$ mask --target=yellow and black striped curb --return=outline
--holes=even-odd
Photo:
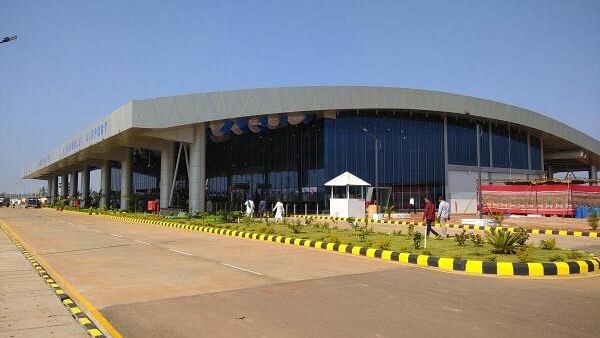
[[[35,258],[27,249],[2,226],[1,225],[2,230],[6,233],[8,237],[36,270],[37,272],[52,289],[56,295],[67,308],[76,321],[78,322],[91,337],[98,338],[104,338],[106,337],[98,328],[73,300],[55,281]]]
[[[547,235],[566,236],[599,238],[597,231],[588,231],[552,229],[520,228],[516,227],[500,227],[484,226],[465,224],[446,224],[447,227],[451,229],[456,229],[475,230],[486,231],[495,229],[503,231],[514,232],[518,229],[522,229],[531,234],[538,235]],[[405,226],[410,225],[423,226],[423,222],[392,220],[369,220],[369,223],[378,224],[388,224],[401,225]],[[346,221],[349,219],[342,217],[305,215],[295,215],[291,217],[338,221]],[[365,218],[354,219],[358,222],[365,222]],[[441,223],[435,223],[435,227],[441,227]]]
[[[415,264],[419,266],[437,268],[441,270],[463,272],[473,274],[480,274],[502,276],[527,276],[532,277],[555,276],[568,276],[591,273],[597,273],[600,269],[600,260],[597,256],[587,260],[582,260],[562,262],[537,262],[529,263],[499,262],[449,258],[415,254],[335,243],[296,238],[278,235],[271,235],[207,226],[195,225],[148,219],[140,219],[131,217],[99,214],[98,216],[115,220],[121,220],[136,223],[153,224],[171,228],[176,228],[249,239],[253,239],[290,245],[299,246],[374,258],[408,264]]]

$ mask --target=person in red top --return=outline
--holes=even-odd
[[[426,224],[426,236],[429,236],[430,232],[436,235],[436,236],[440,236],[433,228],[432,230],[433,221],[434,223],[436,217],[435,212],[435,207],[428,197],[424,198],[425,202],[425,206],[423,216],[423,220]]]

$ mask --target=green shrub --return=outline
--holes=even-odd
[[[414,229],[415,227],[415,225],[411,223],[411,224],[408,225],[408,227],[407,234],[409,238],[413,238],[415,233]]]
[[[519,235],[515,233],[506,231],[493,230],[491,231],[486,231],[485,235],[487,241],[493,248],[492,253],[513,254],[519,246],[518,240],[520,239]]]
[[[517,244],[521,246],[525,245],[526,241],[529,239],[529,235],[526,230],[527,229],[520,228],[518,228],[514,230],[514,232],[517,236]]]
[[[391,246],[391,240],[389,235],[382,234],[382,235],[377,236],[374,241],[374,246],[377,248],[384,250],[389,250]]]
[[[475,246],[476,247],[480,248],[483,247],[484,243],[484,240],[481,234],[471,234],[469,239]]]
[[[422,237],[423,237],[420,232],[415,232],[412,237],[413,243],[413,247],[415,250],[420,248],[421,246]]]
[[[580,251],[575,250],[571,250],[567,252],[567,258],[576,260],[581,258],[584,257],[584,253]]]
[[[529,262],[532,260],[530,255],[532,250],[533,250],[533,246],[529,245],[525,245],[523,246],[519,246],[516,250],[516,254],[520,262]]]
[[[336,234],[331,233],[324,237],[324,240],[329,243],[340,243],[340,239],[339,238]]]
[[[254,222],[252,218],[248,216],[244,216],[241,220],[241,223],[245,226],[247,227],[252,225]]]
[[[560,262],[564,261],[564,260],[563,256],[559,254],[556,254],[552,256],[548,259],[552,262]]]
[[[464,246],[469,237],[469,235],[467,234],[465,229],[463,229],[461,233],[459,233],[455,234],[455,241],[457,242],[458,246]]]
[[[597,210],[594,208],[592,212],[589,214],[587,218],[589,226],[591,227],[591,229],[595,231],[598,227],[600,222],[600,215],[599,215]]]
[[[540,241],[540,248],[546,250],[555,250],[556,248],[556,240],[553,238],[549,239]]]
[[[352,228],[354,235],[358,237],[360,241],[365,241],[368,236],[374,232],[365,225],[364,226],[356,224],[354,224],[356,225],[352,225]]]
[[[272,227],[267,224],[262,224],[264,225],[259,226],[257,230],[258,233],[270,235],[268,234],[274,234],[275,232],[276,231]]]
[[[302,223],[300,219],[297,219],[290,223],[285,222],[284,224],[288,223],[287,224],[287,227],[294,233],[296,234],[301,232],[305,226],[306,225]]]

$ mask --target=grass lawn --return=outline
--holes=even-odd
[[[483,247],[477,247],[471,240],[467,240],[463,246],[459,246],[455,238],[435,238],[431,235],[427,241],[427,248],[414,249],[412,238],[408,236],[409,226],[404,226],[400,234],[389,234],[369,231],[361,232],[351,229],[341,229],[330,226],[327,222],[309,221],[302,219],[286,219],[285,223],[275,223],[271,218],[267,224],[264,219],[240,219],[236,217],[228,219],[220,215],[205,215],[199,218],[192,218],[162,217],[163,220],[180,223],[223,228],[260,233],[280,235],[284,236],[367,247],[384,249],[396,251],[460,259],[493,260],[501,262],[545,262],[590,259],[592,255],[578,251],[557,248],[550,250],[540,249],[539,243],[527,242],[529,248],[525,255],[492,253],[493,247],[484,241]],[[144,214],[120,213],[113,213],[117,215],[145,219],[157,219],[155,215]],[[423,231],[423,227],[416,227],[415,231]],[[292,229],[296,226],[298,227],[297,232]]]

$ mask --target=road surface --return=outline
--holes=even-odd
[[[499,278],[448,273],[361,257],[259,241],[105,219],[50,210],[26,210],[0,208],[0,218],[103,314],[120,333],[127,337],[391,337],[407,336],[428,337],[596,337],[600,336],[600,277],[550,279]]]

